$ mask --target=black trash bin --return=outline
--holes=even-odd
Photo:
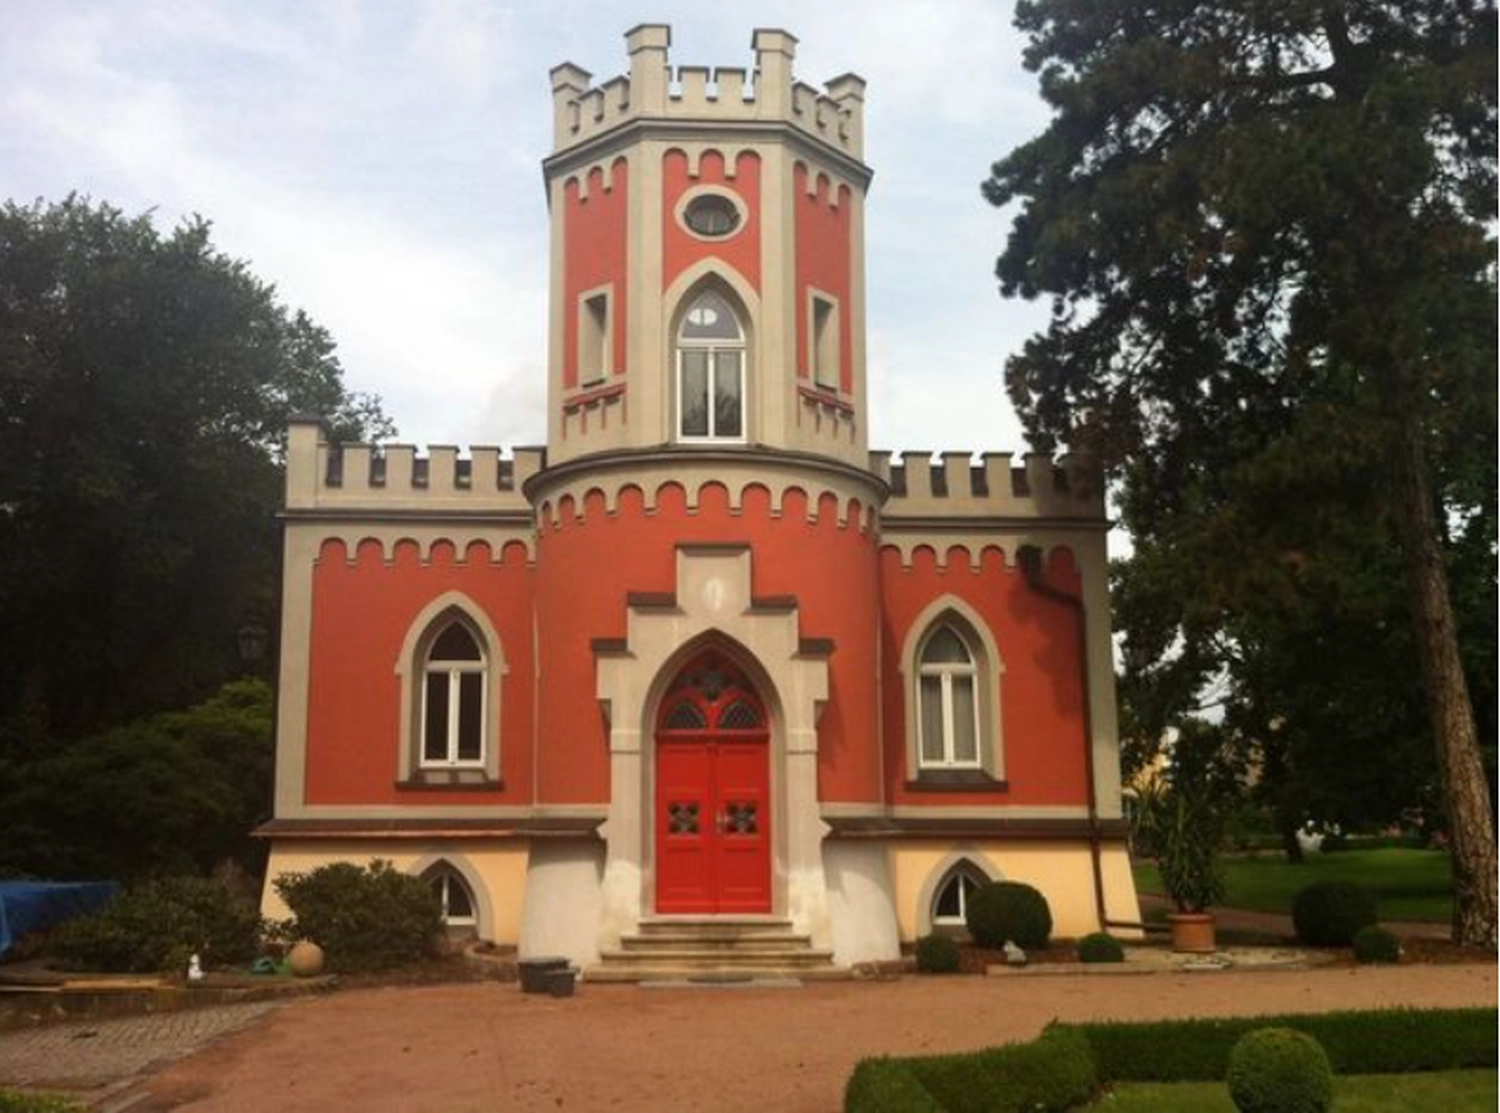
[[[522,992],[536,994],[548,993],[550,989],[550,974],[555,971],[567,970],[570,960],[561,956],[535,956],[519,960],[517,965]]]

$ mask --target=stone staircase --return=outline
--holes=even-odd
[[[685,981],[711,983],[728,983],[767,979],[838,980],[850,978],[849,970],[833,965],[831,951],[813,948],[808,935],[794,932],[789,920],[768,917],[724,918],[661,917],[642,921],[639,932],[622,936],[619,947],[602,951],[600,963],[584,970],[584,981],[597,982]]]

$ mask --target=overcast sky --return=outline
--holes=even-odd
[[[81,192],[134,213],[153,208],[164,228],[195,211],[214,222],[214,241],[334,334],[350,388],[378,393],[408,443],[536,444],[544,438],[547,213],[539,166],[551,143],[550,66],[572,60],[602,81],[628,69],[622,33],[641,21],[672,24],[672,64],[751,67],[751,29],[778,26],[799,37],[796,76],[816,86],[851,69],[868,80],[866,159],[876,172],[867,207],[868,362],[872,448],[1022,450],[1021,432],[1002,390],[1002,363],[1045,318],[1044,306],[1002,301],[991,274],[1009,222],[978,194],[990,163],[1042,129],[1047,117],[1000,0],[826,0],[822,3],[556,0],[512,5],[486,0],[0,0],[0,191],[20,202]]]

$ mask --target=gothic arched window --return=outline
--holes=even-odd
[[[725,298],[711,288],[697,295],[683,314],[676,338],[677,436],[682,440],[743,440],[745,436],[744,412],[746,343],[740,321]]]
[[[462,622],[454,619],[432,641],[422,664],[422,765],[427,766],[482,766],[485,760],[484,737],[487,661],[477,636]]]
[[[935,628],[924,641],[919,657],[918,680],[920,763],[923,768],[978,768],[980,764],[975,654],[966,641],[952,625],[944,624]]]

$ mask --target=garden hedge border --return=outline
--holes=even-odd
[[[1398,1009],[1129,1023],[1052,1024],[1035,1040],[974,1053],[906,1058],[875,1057],[858,1063],[845,1088],[844,1113],[966,1113],[970,1110],[1061,1112],[1084,1101],[1099,1085],[1120,1081],[1222,1081],[1231,1048],[1244,1033],[1262,1027],[1286,1027],[1309,1034],[1323,1046],[1336,1074],[1402,1073],[1497,1067],[1496,1031],[1500,1010],[1483,1007],[1459,1009]]]

